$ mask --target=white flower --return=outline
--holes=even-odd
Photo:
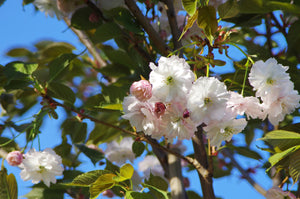
[[[145,134],[150,135],[155,138],[160,137],[161,137],[160,132],[160,126],[162,126],[162,122],[161,118],[156,116],[155,109],[155,103],[151,101],[142,102],[137,99],[133,96],[128,96],[124,98],[123,103],[123,110],[125,114],[121,117],[128,120],[129,120],[131,125],[135,127],[137,132],[142,131],[144,131]]]
[[[274,87],[280,87],[286,84],[290,84],[290,77],[288,73],[285,72],[288,70],[288,67],[277,63],[276,59],[272,58],[269,58],[266,62],[260,61],[255,62],[250,71],[249,76],[249,80],[250,84],[254,87],[254,90],[257,90],[256,95],[257,96],[264,96],[268,94]]]
[[[234,119],[226,118],[225,116],[224,120],[220,121],[215,121],[207,125],[207,126],[203,128],[207,133],[207,138],[211,140],[210,141],[212,146],[220,147],[222,141],[230,141],[232,137],[234,134],[238,134],[240,132],[246,127],[247,123],[247,122],[244,118],[240,119]]]
[[[278,187],[273,187],[267,191],[266,195],[266,199],[296,199],[295,195],[290,192],[284,191]]]
[[[263,109],[258,98],[250,96],[251,97],[244,97],[241,95],[235,92],[230,91],[230,97],[227,103],[227,108],[231,109],[234,112],[238,115],[242,115],[246,114],[248,119],[251,117],[251,118],[256,119],[254,118],[259,118],[263,119],[264,118]]]
[[[183,58],[179,58],[178,56],[173,56],[169,58],[161,57],[158,62],[158,66],[156,66],[152,63],[150,63],[150,68],[152,69],[149,80],[152,85],[152,94],[156,97],[163,102],[169,102],[175,99],[179,101],[186,98],[186,96],[190,89],[194,80],[194,73],[190,69],[190,67]]]
[[[262,98],[263,102],[262,107],[263,105],[265,115],[268,115],[268,118],[270,122],[274,125],[278,125],[279,122],[284,120],[285,115],[288,114],[292,113],[296,108],[300,107],[299,100],[300,102],[300,96],[296,90],[293,90],[293,86],[288,86],[290,87],[286,87],[274,89],[272,91],[270,94]]]
[[[41,152],[37,151],[34,149],[29,150],[24,156],[23,162],[19,166],[22,170],[20,174],[21,178],[25,181],[30,180],[32,180],[32,183],[36,184],[40,181],[42,180],[49,188],[51,182],[56,184],[56,180],[55,176],[61,176],[63,173],[62,161],[61,157],[56,154],[52,149],[48,148],[45,149],[45,150]]]
[[[124,164],[128,160],[132,162],[134,161],[135,157],[135,155],[132,150],[132,145],[134,141],[131,137],[124,137],[119,143],[115,141],[111,141],[113,142],[107,144],[107,148],[105,151],[105,153],[108,159],[112,162],[114,162],[120,165]]]
[[[40,11],[45,13],[46,16],[54,17],[55,14],[58,19],[60,19],[62,17],[62,13],[59,10],[57,6],[57,1],[55,0],[35,0],[33,3]]]
[[[150,177],[150,172],[154,175],[164,177],[164,171],[157,157],[151,155],[147,155],[141,162],[139,162],[138,166],[140,171],[144,173],[145,177],[148,178]]]
[[[229,93],[226,89],[226,85],[214,77],[199,77],[193,85],[188,96],[187,107],[190,112],[191,119],[198,124],[202,124],[203,123],[208,124],[212,120],[219,120],[223,117],[226,108],[226,104],[229,98]]]
[[[178,139],[181,140],[185,139],[189,139],[193,136],[195,131],[197,131],[197,127],[195,123],[190,119],[190,114],[183,104],[174,102],[167,107],[166,113],[162,118],[166,125],[165,124],[165,129],[161,130],[164,132],[166,138],[170,139],[169,142],[172,142],[174,138],[178,136]]]

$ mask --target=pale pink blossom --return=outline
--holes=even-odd
[[[23,154],[19,151],[15,151],[8,153],[8,155],[6,157],[6,161],[7,161],[9,165],[13,166],[17,166],[21,164],[23,160]]]
[[[53,18],[56,15],[57,18],[60,19],[62,18],[62,12],[60,12],[57,6],[57,0],[34,0],[33,4],[42,12],[44,12],[46,16],[49,16]]]
[[[250,71],[249,76],[249,81],[251,85],[252,85],[254,90],[256,90],[256,96],[265,96],[269,93],[276,87],[282,87],[286,84],[290,84],[290,77],[288,73],[285,72],[288,70],[288,67],[277,63],[277,60],[273,58],[269,58],[266,62],[263,62],[262,60],[255,62]]]
[[[124,137],[120,142],[114,141],[111,142],[107,144],[107,149],[105,150],[105,154],[110,161],[113,162],[117,163],[119,165],[125,164],[127,160],[133,162],[135,158],[135,155],[133,151],[132,150],[132,145],[134,141],[131,137]]]
[[[210,139],[210,142],[212,146],[220,147],[222,143],[222,141],[230,141],[232,138],[234,134],[238,134],[239,133],[246,127],[247,123],[247,122],[244,118],[238,119],[224,117],[223,120],[219,121],[213,121],[203,128],[204,130],[207,134],[207,138]]]
[[[231,109],[234,112],[238,115],[242,115],[246,114],[248,119],[250,119],[250,117],[253,119],[257,118],[264,119],[263,109],[258,98],[256,97],[248,96],[250,97],[244,97],[241,95],[235,92],[230,91],[230,97],[227,103],[227,108]]]
[[[266,195],[266,199],[296,199],[296,196],[290,192],[286,191],[283,191],[281,188],[277,187],[273,186],[275,187],[273,187],[267,191]]]
[[[187,107],[190,113],[190,118],[198,124],[198,125],[202,123],[208,124],[211,120],[219,120],[223,118],[226,107],[226,104],[228,100],[230,95],[227,89],[225,84],[214,77],[200,77],[194,83],[189,93],[187,103]]]
[[[164,57],[161,57],[158,62],[158,66],[156,66],[152,63],[150,63],[150,67],[152,70],[149,76],[149,80],[152,85],[152,95],[159,99],[160,101],[165,102],[169,102],[173,100],[180,101],[186,98],[187,93],[189,92],[195,77],[194,74],[190,69],[190,67],[184,59],[177,56],[173,56],[168,58]]]
[[[178,102],[176,103],[174,102],[168,106],[167,109],[166,113],[163,115],[162,120],[166,123],[165,128],[161,131],[164,132],[164,136],[169,139],[171,143],[176,136],[179,140],[188,139],[189,139],[193,136],[195,131],[197,131],[197,127],[195,123],[190,119],[190,114],[184,105]]]
[[[61,176],[63,173],[62,161],[61,157],[56,154],[51,148],[46,148],[45,150],[41,152],[34,149],[29,150],[24,156],[23,162],[18,166],[22,169],[22,170],[20,174],[21,178],[26,181],[28,180],[32,180],[32,183],[36,184],[42,180],[45,184],[46,186],[50,187],[50,182],[55,183],[56,183],[56,176]]]
[[[268,95],[262,98],[263,99],[263,103],[262,105],[264,109],[264,114],[269,117],[268,118],[270,122],[274,125],[278,125],[279,122],[283,121],[285,116],[288,114],[292,113],[296,108],[300,107],[299,100],[300,102],[300,96],[296,90],[295,89],[294,91],[292,87],[289,87],[285,88],[281,88],[273,89],[271,93]]]
[[[149,100],[152,96],[152,87],[148,80],[141,80],[136,82],[135,82],[131,85],[130,90],[130,94],[134,95],[137,99],[144,102],[145,101]]]

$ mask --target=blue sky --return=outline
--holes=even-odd
[[[22,7],[22,0],[7,0],[0,8],[0,28],[1,26],[0,35],[1,40],[0,45],[0,64],[3,65],[14,60],[4,55],[8,50],[15,47],[25,47],[32,49],[34,43],[43,40],[65,41],[70,43],[78,48],[78,53],[85,49],[84,48],[72,31],[67,29],[67,27],[63,21],[59,21],[55,18],[47,18],[43,13],[35,12],[33,6],[29,5],[29,6]],[[225,199],[254,199],[262,199],[264,198],[253,189],[246,181],[241,179],[238,171],[234,170],[232,175],[229,177],[214,180],[215,191],[217,196],[221,196]],[[55,120],[48,120],[49,124],[42,127],[42,132],[41,141],[43,148],[56,146],[60,141],[60,130],[58,126],[60,122]],[[24,182],[18,177],[19,173],[19,169],[10,167],[6,164],[8,167],[8,172],[14,173],[17,177],[20,196],[26,194],[30,189],[26,188],[32,185],[31,182]],[[270,188],[271,183],[263,170],[259,170],[255,178],[259,184],[263,186],[265,189]],[[190,189],[196,191],[200,190],[200,184],[196,172],[186,173],[183,175],[188,175],[191,181],[191,185]],[[262,164],[261,162],[238,157],[238,159],[243,167],[247,169],[250,165],[254,167]],[[88,161],[80,167],[81,169],[85,168],[87,171],[95,169],[87,159],[82,159]],[[236,140],[242,140],[244,136],[237,136]],[[191,141],[185,141],[187,146],[191,146]],[[236,50],[232,49],[229,53],[235,54]],[[192,152],[192,148],[188,147],[188,153]],[[33,112],[37,111],[39,107],[36,108]],[[25,138],[19,137],[20,141]]]

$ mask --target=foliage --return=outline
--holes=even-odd
[[[204,179],[211,177],[220,178],[230,175],[234,167],[239,168],[233,156],[227,155],[226,150],[254,161],[259,160],[266,163],[261,153],[252,145],[259,129],[265,133],[261,139],[269,147],[262,149],[271,153],[268,171],[274,167],[279,171],[284,170],[287,177],[291,177],[296,184],[300,175],[300,145],[299,124],[292,124],[298,114],[298,108],[277,126],[273,127],[268,121],[249,120],[248,125],[242,133],[245,137],[245,142],[237,144],[234,140],[227,143],[216,152],[214,147],[202,140],[202,154],[196,152],[186,157],[177,150],[174,143],[169,144],[164,140],[157,140],[138,131],[122,118],[123,112],[122,101],[128,94],[132,82],[148,78],[150,70],[148,62],[155,62],[162,56],[180,55],[187,60],[196,76],[218,76],[215,66],[232,67],[234,71],[225,73],[219,76],[229,89],[239,92],[246,96],[255,96],[254,91],[246,79],[253,62],[274,57],[282,64],[290,67],[289,72],[297,90],[300,90],[299,73],[300,52],[299,47],[300,37],[299,2],[272,0],[228,0],[220,5],[212,5],[215,1],[185,0],[179,1],[185,19],[183,25],[173,21],[172,13],[178,15],[176,1],[139,1],[125,0],[127,6],[121,4],[115,7],[110,1],[100,5],[88,0],[82,5],[67,13],[61,6],[59,9],[67,25],[75,32],[88,50],[75,55],[75,47],[65,42],[42,41],[34,44],[34,48],[13,48],[5,54],[15,60],[0,67],[0,101],[1,105],[0,138],[0,149],[7,153],[16,150],[28,151],[33,143],[38,143],[42,127],[49,117],[60,122],[61,143],[54,148],[55,152],[62,157],[62,161],[65,167],[64,178],[49,188],[39,184],[33,186],[31,192],[24,196],[30,198],[63,198],[65,192],[74,198],[79,195],[85,197],[95,198],[111,189],[115,195],[129,199],[147,198],[167,199],[172,197],[172,188],[170,182],[171,171],[167,156],[169,152],[189,162],[189,170],[199,170],[198,163],[209,172],[214,171],[208,175],[202,175]],[[134,180],[137,169],[132,164],[114,165],[100,148],[112,141],[120,141],[127,135],[136,140],[129,146],[136,158],[156,154],[165,173],[160,176],[150,173],[149,177],[135,184]],[[0,198],[17,198],[17,184],[13,174],[7,174],[7,170],[3,167],[0,172]],[[94,166],[98,164],[105,169],[81,172],[75,169],[81,164],[80,153],[88,157]],[[187,195],[191,198],[208,198],[204,190],[200,193],[188,190]],[[26,133],[26,145],[18,145],[18,136]],[[273,39],[275,34],[279,34],[286,39],[285,45]],[[252,168],[246,168],[247,177],[242,173],[244,179],[250,180]],[[167,12],[161,5],[169,2],[174,3]],[[231,49],[237,50],[243,58],[238,61]],[[23,5],[32,6],[32,1],[24,0]],[[267,42],[261,43],[256,41],[263,36]],[[38,111],[32,114],[32,107],[38,107]],[[266,26],[266,31],[261,31],[260,25]],[[27,118],[31,118],[18,123],[19,118]],[[129,3],[137,4],[137,9]],[[94,129],[88,129],[90,123]],[[2,0],[0,6],[6,1]],[[201,158],[207,162],[201,162]]]

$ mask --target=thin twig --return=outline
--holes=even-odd
[[[266,32],[267,44],[270,56],[273,56],[272,49],[272,40],[271,36],[272,38],[271,27],[271,17],[270,13],[267,13],[265,19]]]
[[[163,146],[156,142],[152,139],[148,137],[144,134],[143,133],[139,133],[127,130],[109,123],[103,121],[95,118],[82,112],[83,111],[76,110],[75,108],[67,106],[64,104],[58,102],[49,96],[45,95],[43,97],[54,105],[62,107],[67,110],[71,111],[78,114],[79,115],[84,119],[88,119],[92,121],[120,131],[129,135],[139,138],[140,141],[144,141],[148,143],[152,146],[164,151],[172,154],[184,160],[195,167],[196,170],[205,178],[210,175],[207,169],[202,166],[196,159],[189,157],[183,156],[183,155]]]
[[[147,33],[148,34],[150,39],[153,43],[155,47],[159,50],[160,54],[167,56],[169,52],[168,48],[165,44],[165,43],[149,22],[148,20],[143,14],[136,4],[137,3],[133,0],[125,0],[125,3],[129,9]]]
[[[250,177],[249,173],[245,171],[235,159],[232,152],[228,149],[223,149],[222,152],[225,156],[229,157],[233,165],[239,170],[242,175],[254,188],[257,191],[264,196],[266,195],[266,190],[263,188],[258,184]]]
[[[64,19],[65,22],[78,37],[80,41],[84,44],[90,53],[94,58],[95,63],[96,61],[96,66],[99,68],[106,66],[107,64],[101,57],[97,51],[93,44],[85,33],[82,31],[72,27],[71,24],[70,20],[66,17]]]

